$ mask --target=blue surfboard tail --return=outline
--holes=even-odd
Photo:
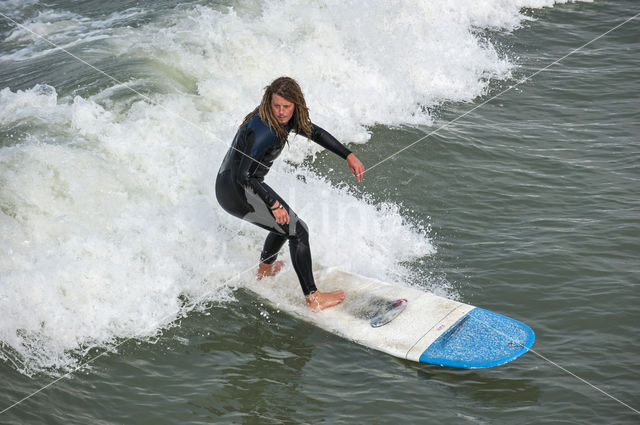
[[[533,346],[535,335],[532,329],[524,323],[500,314],[476,307],[460,319],[427,348],[419,358],[420,362],[444,366],[469,369],[494,367],[507,363],[519,357],[525,353]]]

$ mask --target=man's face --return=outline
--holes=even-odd
[[[280,124],[284,124],[288,123],[292,116],[294,112],[294,104],[277,94],[272,95],[271,105],[272,111],[274,115]]]

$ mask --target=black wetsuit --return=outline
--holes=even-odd
[[[266,239],[261,256],[261,261],[270,264],[274,262],[278,252],[288,239],[292,263],[305,295],[308,295],[316,291],[312,270],[312,265],[307,226],[278,194],[264,182],[264,177],[268,172],[273,162],[281,153],[282,147],[275,133],[256,113],[237,133],[230,148],[223,161],[217,176],[216,185],[216,195],[219,203],[230,214],[257,225],[270,231]],[[311,140],[345,159],[351,152],[330,134],[321,128],[312,124]],[[287,209],[290,220],[289,224],[278,224],[270,209],[277,201]]]

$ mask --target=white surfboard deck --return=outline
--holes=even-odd
[[[490,367],[505,363],[519,357],[531,347],[534,337],[530,328],[522,323],[501,315],[448,299],[414,288],[390,284],[370,278],[332,268],[316,273],[316,285],[324,292],[343,289],[347,295],[341,304],[319,312],[312,312],[307,308],[296,277],[289,273],[263,279],[251,284],[248,288],[277,307],[321,328],[362,345],[408,360],[453,367],[468,368]],[[390,322],[380,327],[372,327],[370,320],[380,307],[399,299],[407,299],[406,308]]]

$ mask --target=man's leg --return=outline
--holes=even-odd
[[[261,255],[260,262],[258,268],[257,277],[258,281],[264,277],[273,276],[281,269],[284,263],[283,261],[276,261],[278,253],[287,240],[287,236],[274,232],[270,232],[265,241]]]

